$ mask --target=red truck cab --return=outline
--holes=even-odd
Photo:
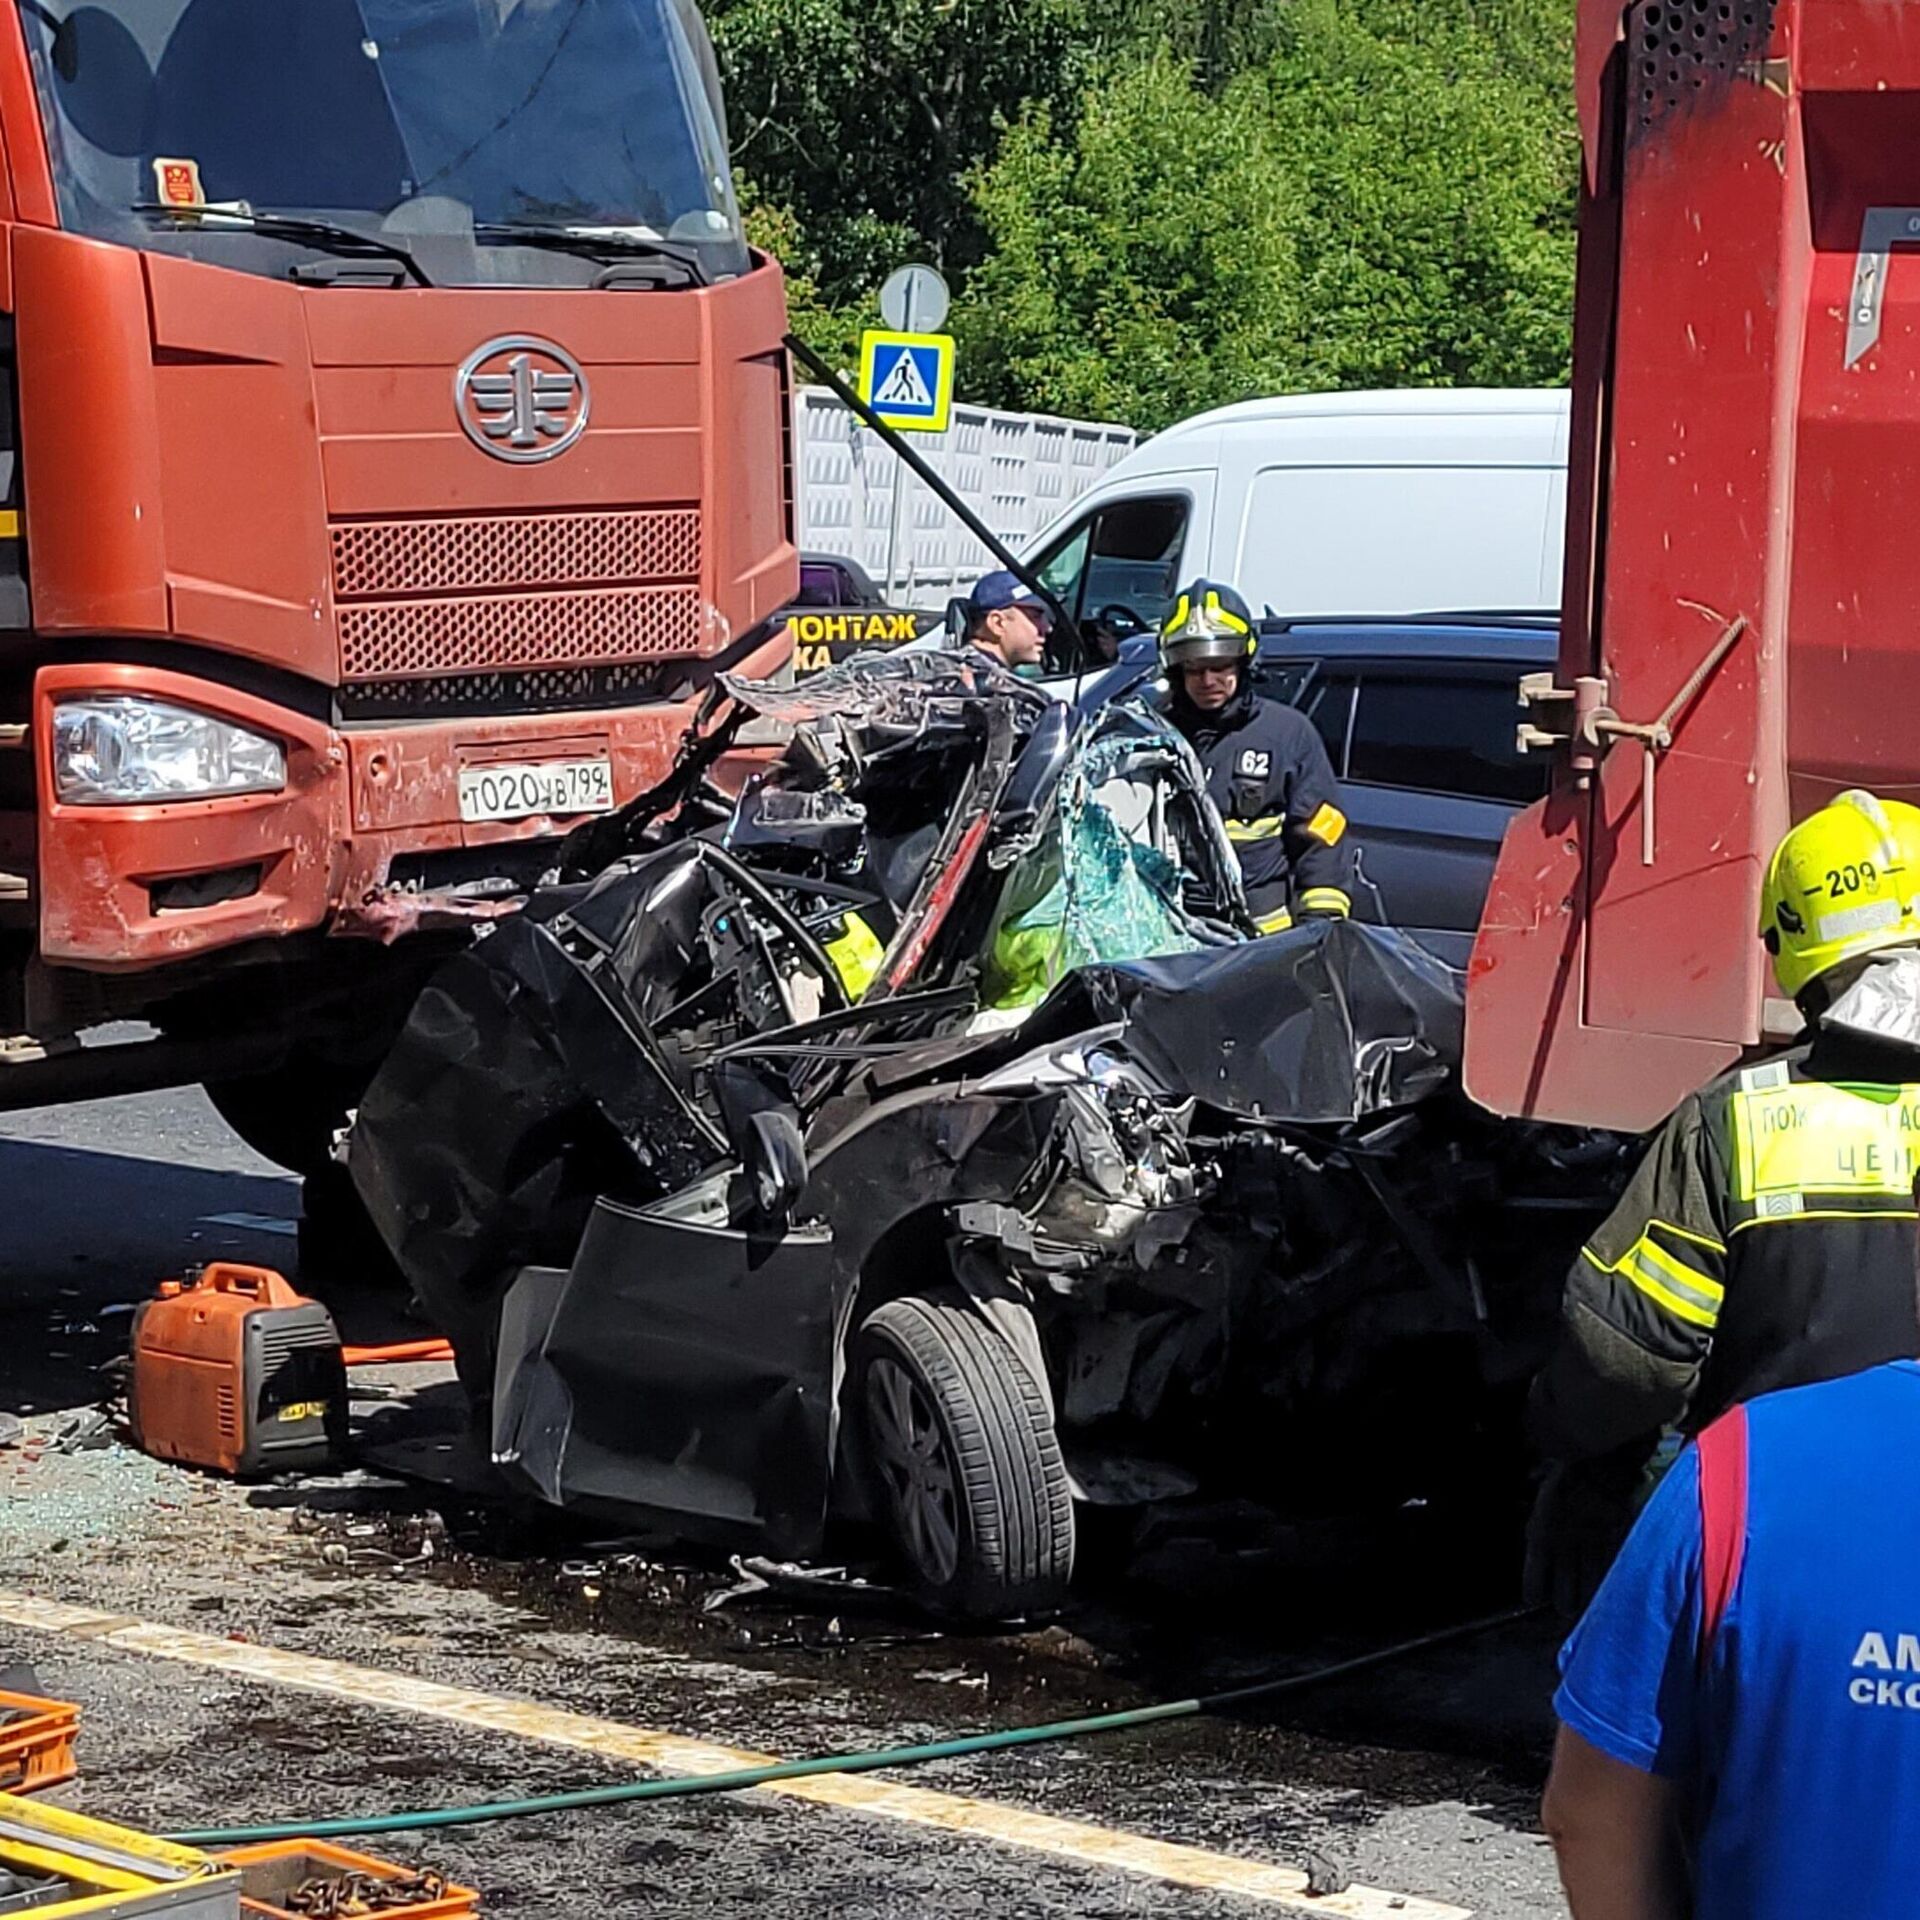
[[[5,349],[0,536],[0,1055],[0,1103],[200,1076],[262,1093],[288,1058],[315,1072],[278,1076],[271,1097],[288,1103],[371,1050],[433,951],[429,930],[497,912],[570,825],[649,786],[671,763],[701,664],[755,652],[793,587],[782,281],[743,241],[706,36],[682,0],[23,0],[0,30],[0,347]],[[96,1057],[68,1050],[80,1028],[121,1015],[151,1022],[160,1046]]]
[[[1799,1024],[1775,990],[1757,935],[1759,887],[1768,853],[1789,824],[1849,785],[1920,799],[1920,333],[1920,215],[1920,8],[1858,0],[1582,0],[1576,77],[1584,148],[1565,602],[1559,674],[1529,690],[1528,737],[1557,758],[1553,792],[1510,830],[1471,961],[1466,1074],[1474,1097],[1500,1112],[1627,1128],[1649,1127],[1709,1076]]]

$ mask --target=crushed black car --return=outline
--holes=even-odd
[[[1516,1485],[1518,1399],[1550,1327],[1565,1262],[1609,1188],[1608,1144],[1495,1124],[1459,1095],[1459,977],[1395,931],[1336,921],[1254,938],[1233,857],[1187,745],[1144,705],[1076,711],[972,655],[914,652],[858,658],[788,689],[726,682],[660,790],[570,842],[556,877],[434,979],[360,1108],[348,1159],[361,1199],[422,1301],[450,1335],[498,1468],[546,1503],[792,1558],[819,1558],[846,1528],[877,1526],[924,1597],[955,1614],[1012,1617],[1056,1604],[1074,1569],[1077,1508],[1205,1484],[1409,1500],[1497,1460]],[[784,756],[729,803],[703,776],[750,714],[791,729]]]

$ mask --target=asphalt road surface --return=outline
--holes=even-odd
[[[928,1740],[1209,1690],[1355,1653],[1501,1604],[1508,1570],[1481,1566],[1429,1516],[1411,1511],[1384,1529],[1284,1528],[1233,1506],[1180,1514],[1092,1549],[1087,1595],[1061,1622],[1025,1634],[945,1635],[897,1604],[748,1595],[707,1608],[738,1576],[660,1542],[533,1524],[377,1473],[246,1489],[146,1460],[121,1445],[73,1453],[0,1448],[0,1652],[33,1662],[49,1690],[83,1704],[82,1774],[62,1802],[161,1831],[440,1806],[724,1765],[732,1752],[788,1757]],[[766,1905],[838,1916],[1420,1914],[1465,1910],[1503,1920],[1563,1914],[1535,1810],[1548,1733],[1552,1636],[1523,1626],[1249,1712],[775,1793],[716,1795],[369,1841],[388,1858],[431,1863],[484,1893],[484,1912],[556,1916],[757,1913]],[[132,1305],[182,1266],[222,1255],[293,1268],[298,1186],[235,1142],[198,1093],[154,1095],[0,1119],[0,1170],[10,1202],[0,1226],[0,1403],[46,1440],[105,1391]],[[430,1451],[458,1411],[444,1368],[374,1375],[361,1427]],[[350,1339],[416,1334],[391,1296],[337,1273],[323,1279]],[[1299,1873],[1354,1890],[1314,1901],[1298,1895]]]

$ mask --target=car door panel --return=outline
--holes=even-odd
[[[1455,967],[1466,963],[1506,826],[1517,809],[1500,803],[1347,782],[1343,790],[1356,859],[1355,913],[1362,920],[1401,927]]]
[[[1316,660],[1278,646],[1263,648],[1256,676],[1263,691],[1295,706],[1315,722],[1341,784],[1355,858],[1354,908],[1362,920],[1401,927],[1455,966],[1466,963],[1507,823],[1523,803],[1523,788],[1543,775],[1512,751],[1513,674],[1502,665],[1444,660]]]
[[[549,1503],[588,1511],[645,1508],[691,1537],[758,1544],[784,1556],[816,1553],[823,1537],[831,1481],[841,1302],[834,1282],[832,1233],[816,1224],[757,1234],[695,1223],[603,1198],[596,1203],[571,1269],[523,1268],[503,1302],[493,1435],[495,1460]]]

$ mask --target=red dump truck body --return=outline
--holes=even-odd
[[[1920,308],[1920,210],[1920,8],[1868,0],[1584,0],[1576,71],[1584,152],[1567,576],[1560,672],[1524,716],[1558,764],[1552,794],[1509,831],[1473,958],[1468,996],[1467,1085],[1494,1110],[1631,1129],[1655,1124],[1687,1091],[1796,1020],[1777,1000],[1756,933],[1763,863],[1784,827],[1847,785],[1920,798]]]
[[[380,995],[398,936],[481,913],[580,817],[625,801],[665,772],[690,713],[690,669],[751,650],[793,589],[783,286],[741,238],[707,42],[689,0],[502,0],[105,0],[82,8],[9,8],[0,32],[0,454],[0,973],[0,1058],[35,1063],[67,1033],[109,1015],[140,1014],[237,1067],[239,1032],[304,1046],[310,986]]]

